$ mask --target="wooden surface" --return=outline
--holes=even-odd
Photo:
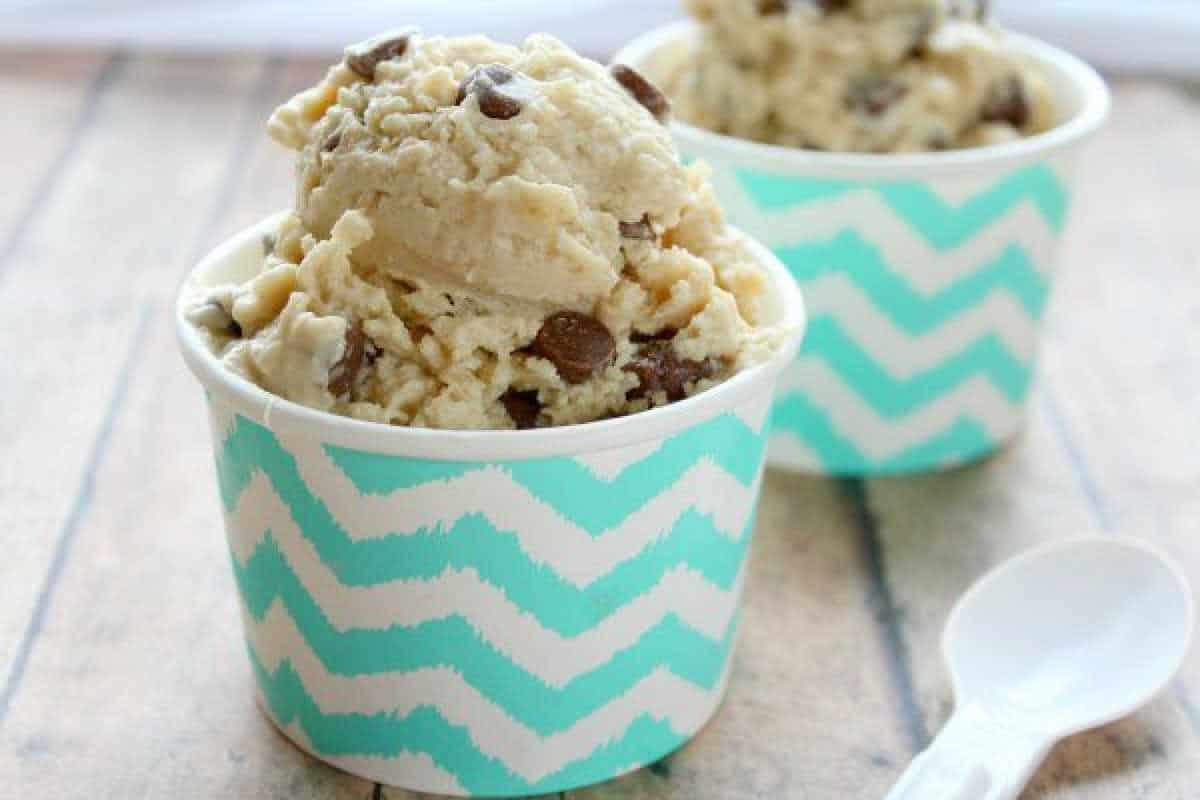
[[[248,56],[231,60],[122,53],[0,52],[0,183],[0,353],[5,391],[0,411],[0,587],[0,793],[7,797],[107,797],[404,798],[410,795],[350,778],[306,757],[275,734],[254,707],[221,523],[201,394],[176,354],[169,323],[169,298],[185,271],[210,245],[290,200],[290,160],[261,133],[270,107],[320,74],[318,62]],[[1200,581],[1200,413],[1200,91],[1151,82],[1117,82],[1115,117],[1086,162],[1064,274],[1057,288],[1028,429],[1015,446],[987,462],[946,474],[882,481],[834,481],[773,474],[766,481],[741,647],[728,701],[714,723],[688,748],[651,770],[570,796],[577,798],[879,798],[950,713],[949,686],[936,643],[953,600],[982,572],[1025,547],[1059,536],[1086,533],[1143,537],[1168,549]],[[1039,773],[1026,798],[1200,798],[1200,657],[1194,655],[1174,687],[1141,714],[1062,744]]]

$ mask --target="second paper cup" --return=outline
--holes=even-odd
[[[826,474],[867,476],[930,470],[962,464],[992,452],[1019,431],[1033,378],[1041,326],[1072,199],[1074,171],[1081,144],[1106,118],[1110,100],[1104,81],[1088,66],[1066,52],[1024,36],[1005,34],[1010,46],[1042,67],[1054,91],[1063,121],[1053,131],[1006,145],[928,154],[838,154],[779,147],[727,137],[676,121],[671,126],[680,152],[712,166],[714,187],[730,221],[773,249],[802,289],[811,319],[802,353],[780,382],[770,456],[772,465]],[[682,23],[651,31],[614,58],[655,75],[655,57],[669,48],[688,46],[697,33],[695,24]]]

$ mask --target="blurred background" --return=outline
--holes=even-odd
[[[484,31],[499,39],[514,40],[539,29],[555,32],[579,50],[594,57],[606,57],[639,32],[682,15],[680,0],[578,0],[552,3],[541,0],[458,0],[448,3],[423,0],[85,0],[0,0],[0,44],[120,44],[131,47],[329,51],[388,27],[414,24],[431,33],[462,34]],[[992,0],[996,17],[1004,24],[1067,46],[1104,69],[1200,77],[1200,0]]]

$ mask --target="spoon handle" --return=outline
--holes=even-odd
[[[1053,745],[1043,735],[997,718],[977,705],[969,704],[956,711],[928,749],[919,754],[885,800],[1014,800]]]

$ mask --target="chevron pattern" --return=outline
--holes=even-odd
[[[424,461],[350,450],[273,432],[210,399],[220,484],[234,572],[243,603],[247,643],[263,707],[285,733],[313,754],[367,777],[418,790],[493,797],[555,792],[607,779],[660,758],[681,745],[712,715],[724,691],[767,439],[770,398],[758,398],[658,442],[582,457],[491,463]]]
[[[811,319],[802,352],[782,383],[773,415],[772,464],[833,474],[872,475],[936,469],[976,459],[995,449],[1018,430],[1034,369],[1039,329],[1069,205],[1065,163],[1039,163],[1005,174],[894,182],[817,179],[780,175],[717,164],[713,184],[731,222],[772,247],[794,275],[805,296]]]

